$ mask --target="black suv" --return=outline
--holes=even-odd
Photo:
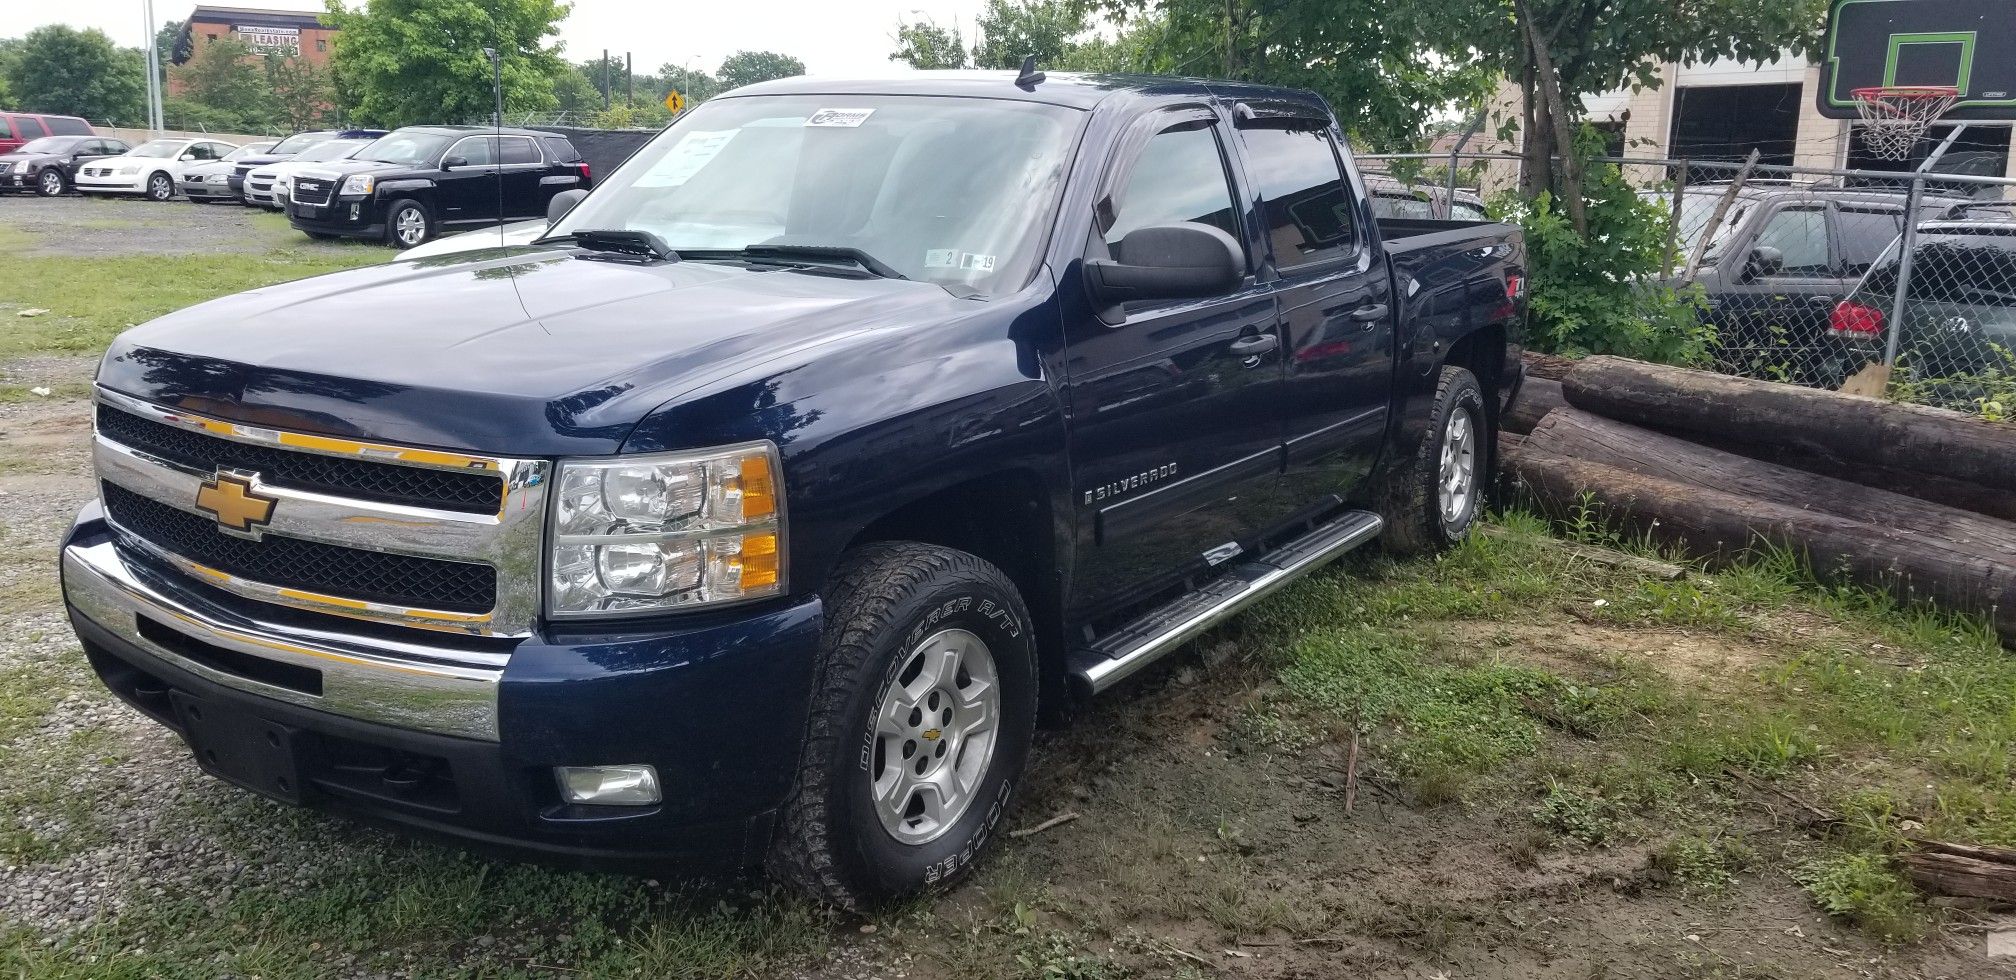
[[[57,196],[70,188],[77,170],[84,163],[127,152],[130,148],[124,140],[86,135],[38,137],[15,150],[0,156],[0,192],[32,190],[44,196]]]
[[[590,167],[567,139],[554,134],[528,130],[479,127],[423,126],[395,130],[352,158],[297,175],[287,210],[292,226],[314,237],[382,238],[402,250],[423,243],[441,231],[546,215],[549,202],[558,192],[590,186]]]
[[[1703,237],[1709,241],[1695,280],[1702,287],[1707,306],[1702,318],[1716,328],[1716,357],[1720,367],[1732,372],[1836,389],[1847,375],[1827,335],[1831,310],[1901,231],[1906,195],[1891,189],[1776,181],[1753,181],[1740,188],[1720,224],[1708,228],[1718,204],[1729,192],[1728,184],[1697,184],[1684,192],[1679,219],[1678,259],[1683,263]],[[1921,200],[1919,220],[1933,218],[1964,202],[1964,198],[1928,194]]]

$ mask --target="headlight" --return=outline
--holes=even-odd
[[[375,185],[374,176],[367,174],[360,174],[346,177],[339,192],[344,195],[368,195],[372,193]]]
[[[562,460],[556,475],[546,609],[555,617],[611,615],[729,603],[780,594],[785,589],[781,469],[776,446],[766,441],[713,450],[606,459]]]

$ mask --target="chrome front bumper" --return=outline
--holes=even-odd
[[[68,545],[61,556],[65,597],[76,612],[156,658],[218,684],[279,701],[406,729],[495,742],[499,737],[497,694],[508,654],[377,638],[368,640],[295,624],[258,619],[178,586],[166,575],[123,557],[109,538]],[[306,669],[319,677],[319,693],[264,682],[226,668],[223,659],[201,655],[206,648]],[[162,627],[190,642],[179,651],[149,636],[163,637]],[[142,616],[156,628],[145,632],[139,627]]]

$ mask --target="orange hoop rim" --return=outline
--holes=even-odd
[[[1850,91],[1851,97],[1865,101],[1884,98],[1911,99],[1931,99],[1960,95],[1960,90],[1953,86],[1878,86],[1858,88]]]

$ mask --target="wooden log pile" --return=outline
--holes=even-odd
[[[1903,599],[1989,615],[2006,643],[2016,647],[2016,427],[1934,409],[1607,357],[1594,357],[1561,371],[1558,383],[1532,376],[1503,423],[1502,455],[1508,470],[1543,510],[1564,517],[1588,505],[1609,524],[1717,561],[1766,545],[1801,553],[1821,577],[1887,590]]]

